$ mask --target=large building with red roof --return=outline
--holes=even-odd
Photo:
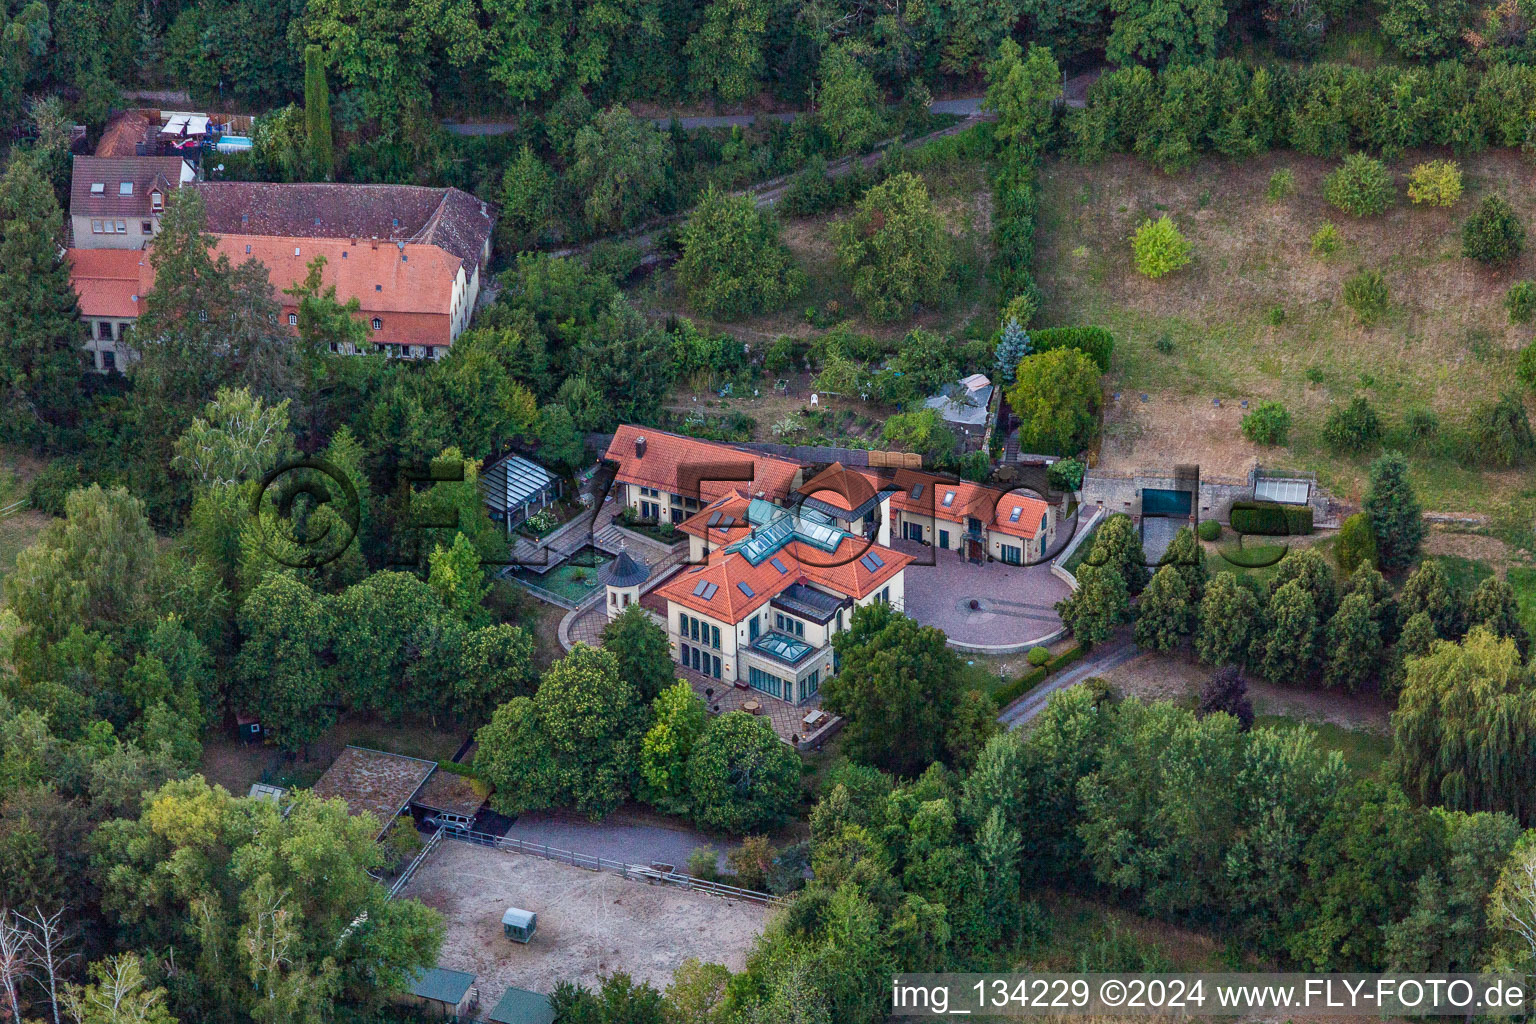
[[[1045,501],[1021,491],[1006,491],[905,469],[892,475],[835,463],[811,475],[796,461],[647,428],[622,426],[605,454],[617,467],[615,482],[622,504],[642,520],[673,525],[690,539],[689,565],[644,595],[639,603],[665,625],[677,662],[721,684],[746,687],[797,706],[811,700],[837,667],[831,639],[849,625],[854,608],[880,601],[905,607],[906,570],[915,560],[912,543],[935,546],[935,556],[1018,564],[1040,558],[1055,536],[1055,510]],[[892,537],[908,541],[899,550]]]
[[[253,258],[266,266],[286,326],[297,327],[297,311],[284,292],[306,278],[310,263],[323,256],[322,289],[334,286],[339,301],[358,300],[368,339],[363,350],[407,358],[438,358],[469,324],[490,255],[494,213],[487,204],[460,190],[409,186],[314,183],[197,182],[180,157],[75,158],[71,200],[73,246],[69,253],[89,351],[98,370],[121,369],[132,356],[122,336],[140,312],[154,280],[145,249],[159,230],[159,220],[172,190],[194,189],[203,200],[209,233],[216,238],[216,252],[237,265]]]

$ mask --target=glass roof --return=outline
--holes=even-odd
[[[794,664],[804,659],[813,649],[811,645],[802,640],[776,632],[768,632],[752,643],[752,648],[786,663]]]

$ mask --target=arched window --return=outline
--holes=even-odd
[[[373,318],[372,323],[372,328],[377,331],[382,329],[382,320],[379,318]]]

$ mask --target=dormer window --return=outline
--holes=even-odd
[[[134,183],[130,181],[120,182],[119,193],[122,196],[130,196],[134,194]]]
[[[158,189],[150,193],[152,211],[159,212],[163,209],[163,195]]]
[[[373,318],[372,323],[372,328],[377,331],[382,329],[382,320],[379,318]]]

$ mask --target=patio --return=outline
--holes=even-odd
[[[721,714],[738,710],[751,710],[747,705],[756,704],[760,717],[766,718],[780,738],[802,750],[813,749],[841,728],[842,720],[828,714],[814,727],[807,727],[802,720],[811,712],[820,709],[819,696],[812,697],[802,704],[792,705],[750,688],[738,688],[727,681],[717,680],[677,664],[675,668],[679,678],[686,680],[712,712]]]
[[[920,559],[905,570],[904,612],[922,624],[942,628],[953,644],[969,649],[997,649],[994,653],[1009,653],[1049,640],[1063,627],[1053,605],[1071,592],[1066,582],[1052,574],[1049,564],[1014,566],[999,562],[973,563],[961,559],[956,551],[940,551],[907,541],[896,541],[893,546]]]

